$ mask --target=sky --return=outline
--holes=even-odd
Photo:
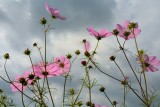
[[[19,74],[23,74],[23,72],[30,69],[30,63],[28,58],[22,52],[27,48],[32,49],[32,58],[35,63],[41,60],[36,49],[31,46],[35,41],[44,51],[44,34],[43,32],[44,28],[40,25],[39,20],[43,17],[45,17],[49,23],[50,17],[46,11],[44,5],[46,1],[54,8],[58,8],[61,14],[68,19],[64,21],[60,20],[54,20],[51,26],[55,28],[47,33],[47,59],[50,60],[57,56],[65,55],[70,53],[74,56],[74,51],[78,49],[83,53],[82,39],[86,39],[91,42],[91,49],[95,49],[94,48],[96,44],[96,40],[94,37],[90,36],[86,29],[87,27],[92,26],[97,30],[105,28],[111,31],[115,28],[116,24],[122,24],[126,20],[138,22],[140,28],[142,32],[140,34],[137,38],[138,44],[140,48],[145,50],[148,54],[157,56],[160,60],[160,51],[159,47],[160,35],[159,37],[160,31],[160,14],[159,10],[160,0],[0,0],[0,68],[1,76],[6,77],[3,67],[4,62],[3,55],[5,53],[10,53],[11,58],[7,63],[7,69],[12,79]],[[113,37],[106,38],[101,41],[97,50],[98,53],[95,58],[97,62],[99,62],[100,67],[106,72],[119,78],[121,77],[120,73],[116,67],[113,63],[108,60],[111,55],[116,55],[117,61],[123,69],[125,74],[129,76],[133,86],[137,86],[135,79],[122,53],[114,51],[118,50],[118,45],[115,38]],[[118,107],[121,105],[123,91],[121,85],[116,81],[106,76],[101,74],[98,70],[91,70],[91,76],[97,80],[97,84],[102,84],[106,87],[106,92],[110,98],[119,102]],[[66,88],[74,87],[78,89],[80,86],[80,80],[84,75],[84,71],[80,63],[83,57],[79,57],[73,65],[72,73],[74,75],[72,83],[68,83],[68,87]],[[51,86],[55,87],[59,90],[54,93],[54,98],[57,107],[60,106],[62,99],[61,94],[62,96],[62,86],[64,78],[60,77],[56,77],[50,80]],[[160,89],[160,77],[159,79],[160,71],[152,73],[148,72],[146,73],[148,85],[152,89],[153,85],[156,89]],[[100,104],[105,105],[111,106],[105,97],[99,91],[99,85],[97,85],[93,90],[93,101]],[[135,48],[134,42],[135,41],[131,40],[126,42],[126,47],[131,53],[128,52],[127,54],[130,58],[135,69],[139,67],[135,60],[136,49]],[[127,97],[127,106],[130,107],[141,106],[138,98],[130,91]],[[8,84],[1,80],[0,81],[0,88],[1,88],[14,99],[18,97],[20,98],[20,93],[13,93],[10,88]],[[81,96],[86,101],[88,100],[87,91],[85,87],[84,92]],[[14,100],[17,105],[17,107],[21,107],[21,102],[17,100]]]

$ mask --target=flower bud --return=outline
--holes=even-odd
[[[99,92],[104,92],[105,90],[106,89],[102,86],[99,90],[101,91]]]
[[[90,53],[87,51],[85,51],[84,54],[87,58],[88,57],[90,56]]]
[[[45,25],[47,22],[47,21],[44,17],[40,19],[40,23],[41,25]]]
[[[131,22],[129,26],[129,30],[130,29],[138,28],[138,24],[134,22]]]
[[[91,107],[92,106],[92,102],[88,101],[87,103],[86,101],[86,106],[90,106]]]
[[[117,36],[119,33],[120,32],[116,29],[114,29],[112,33],[112,34]]]
[[[9,53],[6,53],[3,55],[4,59],[10,59]]]
[[[31,51],[27,48],[24,52],[25,55],[30,55],[31,53]]]
[[[111,102],[114,103],[112,104],[116,106],[117,104],[117,102],[116,101]]]
[[[124,34],[124,36],[128,37],[131,33],[132,32],[125,31]]]
[[[83,105],[82,101],[78,101],[77,103],[77,107],[78,105],[79,107]]]
[[[81,64],[84,66],[86,66],[87,62],[85,61],[81,61]]]
[[[69,91],[70,95],[75,95],[75,89],[73,88],[72,87]]]
[[[86,43],[86,39],[82,39],[84,40],[81,42]]]
[[[111,56],[110,59],[111,61],[115,61],[116,56],[115,58],[115,56]]]
[[[145,53],[143,49],[142,49],[137,52],[141,55],[143,55]]]
[[[75,52],[76,55],[79,55],[80,53],[79,49],[78,51],[77,49]]]
[[[70,54],[68,54],[66,55],[67,59],[71,59],[72,57],[72,55]]]
[[[33,46],[36,47],[37,47],[37,43],[33,43]]]
[[[90,69],[94,68],[90,65],[87,67]]]

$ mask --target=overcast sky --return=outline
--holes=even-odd
[[[105,28],[112,31],[117,23],[122,24],[126,20],[135,21],[139,23],[139,26],[142,31],[140,35],[137,37],[138,41],[139,47],[145,50],[150,54],[155,55],[160,59],[160,47],[159,49],[160,35],[159,37],[160,32],[159,27],[160,29],[160,1],[158,0],[0,0],[0,66],[0,70],[1,74],[5,77],[3,66],[4,61],[2,57],[5,52],[10,53],[11,59],[8,61],[7,68],[12,80],[16,74],[23,74],[23,71],[30,69],[30,63],[28,57],[22,54],[26,48],[30,48],[33,52],[32,55],[34,62],[40,61],[37,50],[31,46],[35,41],[44,49],[44,44],[43,26],[40,26],[39,19],[43,17],[50,19],[49,15],[46,11],[44,5],[46,1],[53,7],[59,9],[61,14],[68,19],[64,21],[58,20],[53,21],[52,27],[56,29],[49,32],[47,36],[47,56],[48,60],[56,56],[60,56],[69,53],[73,54],[76,49],[83,50],[81,41],[85,38],[91,42],[93,50],[97,40],[89,35],[86,29],[87,27],[92,26],[98,30],[102,28]],[[136,86],[136,84],[132,75],[133,75],[123,57],[121,52],[115,53],[118,48],[115,37],[111,37],[102,40],[97,51],[99,55],[97,55],[96,60],[100,62],[100,67],[105,71],[120,78],[120,73],[113,63],[109,62],[109,56],[113,55],[117,56],[118,63],[123,67],[125,74],[130,76],[131,80],[133,80],[133,85]],[[117,100],[119,103],[118,107],[119,107],[122,101],[121,95],[123,94],[122,88],[120,84],[112,79],[101,74],[99,71],[93,70],[92,75],[93,79],[95,76],[99,84],[105,85],[106,92],[113,100]],[[81,73],[84,72],[81,66],[76,66],[80,64],[81,58],[79,58],[73,66],[72,73],[76,76],[73,77],[74,81],[67,87],[68,89],[71,85],[78,89],[80,78],[85,74]],[[62,99],[60,96],[62,92],[63,77],[57,77],[49,80],[55,88],[56,87],[59,91],[56,92],[54,98],[56,102],[56,107],[59,107]],[[155,88],[160,89],[160,71],[153,73],[147,73],[148,82],[150,87],[155,86]],[[98,90],[100,86],[96,86],[93,90],[93,101],[100,104],[104,104],[110,106],[109,102],[106,103],[106,99]],[[126,47],[132,52],[129,56],[133,64],[135,64],[134,68],[139,68],[135,61],[135,50],[134,41],[132,40],[126,43]],[[139,100],[131,91],[127,97],[127,106],[130,107],[140,106],[139,104]],[[21,95],[17,93],[12,93],[9,85],[4,82],[0,79],[0,86],[5,92],[10,94],[13,99],[17,97]],[[83,94],[84,101],[88,101],[88,95]],[[19,107],[21,102],[15,100]],[[85,93],[88,89],[84,89]],[[80,77],[75,77],[78,75]]]

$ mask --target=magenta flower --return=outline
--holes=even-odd
[[[104,105],[102,106],[98,104],[94,104],[94,107],[108,107]]]
[[[47,4],[49,3],[45,3],[45,7],[49,14],[54,18],[58,18],[62,20],[65,20],[67,18],[65,17],[61,16],[58,9],[54,9]]]
[[[118,35],[119,36],[123,38],[126,40],[132,39],[136,37],[138,36],[136,35],[139,35],[141,31],[138,27],[138,23],[136,22],[137,23],[131,22],[130,22],[127,20],[126,20],[123,25],[122,27],[119,23],[118,25],[117,23],[116,28],[119,32]]]
[[[56,76],[59,76],[63,74],[67,74],[70,70],[70,65],[71,67],[70,60],[65,57],[66,56],[62,56],[60,57],[56,57],[54,60],[54,68]]]
[[[158,60],[156,56],[153,56],[143,55],[142,60],[143,58],[143,62],[145,66],[145,70],[148,71],[154,72],[159,70],[154,66],[160,66],[160,60]]]
[[[91,25],[88,29],[87,27],[87,29],[91,36],[97,37],[96,38],[97,40],[101,40],[103,38],[110,36],[112,33],[105,29],[101,29],[100,31],[95,31]]]
[[[47,63],[46,66],[46,70],[45,67],[45,63],[43,62],[42,62],[38,63],[38,64],[33,66],[34,71],[36,76],[41,77],[39,78],[50,77],[56,76],[55,69],[54,68],[54,64],[52,63]]]
[[[26,77],[22,76],[17,76],[14,81],[10,86],[13,92],[14,91],[15,92],[21,90],[19,91],[24,91],[27,87],[28,84],[27,79]]]

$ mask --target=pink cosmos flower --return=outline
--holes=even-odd
[[[64,56],[60,56],[62,57],[58,57],[54,58],[54,69],[57,76],[59,76],[63,74],[67,74],[70,70],[70,66],[71,66],[70,62],[71,61]]]
[[[102,106],[98,104],[94,104],[94,107],[108,107],[104,105]]]
[[[97,37],[96,38],[97,40],[101,40],[103,38],[110,36],[112,33],[105,29],[101,29],[100,31],[93,30],[95,29],[91,26],[87,28],[87,29],[91,36]]]
[[[65,17],[61,16],[58,9],[54,9],[47,4],[49,3],[45,3],[45,7],[49,14],[54,18],[58,18],[62,20],[65,20],[67,18]]]
[[[158,60],[156,56],[153,56],[143,55],[143,58],[144,64],[146,68],[145,67],[146,71],[149,71],[154,72],[159,70],[154,66],[160,66],[160,60]]]
[[[136,22],[137,23],[131,22],[130,22],[127,20],[126,20],[123,25],[123,26],[119,24],[116,25],[116,29],[119,31],[118,36],[119,36],[125,39],[126,40],[132,39],[136,37],[138,36],[136,35],[139,35],[141,31],[138,27],[138,23]]]
[[[41,62],[33,66],[34,71],[36,76],[41,77],[39,78],[44,78],[46,75],[46,77],[50,77],[57,76],[56,72],[55,74],[54,64],[52,63],[47,63],[46,66],[46,70],[45,67],[45,63],[43,62]]]
[[[27,87],[28,84],[27,79],[25,76],[17,76],[14,81],[10,86],[13,92],[14,90],[14,92],[21,90],[19,91],[24,91]],[[20,90],[18,90],[18,89],[19,89]]]

